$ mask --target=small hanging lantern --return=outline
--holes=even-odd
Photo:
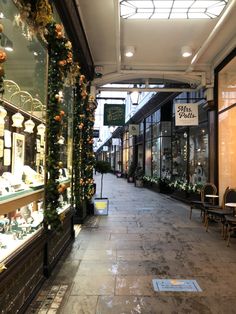
[[[22,122],[23,124],[24,119],[23,115],[20,113],[18,112],[16,113],[12,116],[13,125],[12,123],[13,128],[14,127],[21,128],[22,126]]]
[[[43,135],[45,132],[46,127],[44,127],[46,126],[42,123],[38,125],[37,128],[37,134],[39,135]]]
[[[25,127],[24,132],[31,133],[33,133],[33,130],[35,126],[35,123],[30,119],[28,120],[24,123]]]

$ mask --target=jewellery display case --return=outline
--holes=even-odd
[[[57,67],[58,80],[52,79],[50,64],[53,49],[47,50],[48,40],[31,28],[31,24],[23,20],[22,11],[30,9],[21,6],[17,1],[5,1],[0,4],[2,14],[0,32],[0,38],[10,37],[13,45],[11,52],[5,54],[5,46],[1,46],[0,101],[0,283],[0,313],[24,313],[28,305],[41,286],[46,277],[50,275],[52,269],[62,254],[74,237],[72,207],[71,203],[73,199],[71,181],[72,168],[73,92],[73,88],[65,85],[64,78],[60,77],[61,71],[61,61]],[[66,41],[57,35],[59,25],[55,25],[52,21],[50,30],[54,46],[58,39],[63,46]],[[50,112],[50,93],[53,89],[53,100],[61,104],[60,111],[56,113],[55,105]],[[46,162],[50,158],[49,145],[57,150],[58,154],[50,164]],[[56,229],[47,217],[55,215],[60,228]],[[50,194],[56,196],[56,206],[47,206]],[[60,81],[59,87],[56,94],[49,81],[54,83]],[[52,121],[57,124],[54,130],[50,122]],[[5,75],[1,66],[3,61],[6,61],[4,65]],[[73,60],[71,51],[67,58]],[[53,176],[53,169],[58,175]],[[55,32],[51,31],[55,26]]]

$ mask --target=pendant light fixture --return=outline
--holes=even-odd
[[[31,117],[33,114],[33,100],[31,96],[31,115],[29,120],[28,120],[24,123],[25,127],[24,132],[31,133],[33,133],[33,130],[35,126],[35,124],[32,120]]]
[[[24,132],[31,133],[33,133],[33,130],[35,126],[35,124],[32,120],[31,118],[24,123],[25,127]]]
[[[13,128],[14,127],[21,128],[22,126],[22,122],[23,124],[24,119],[23,115],[19,112],[18,112],[16,113],[12,116],[13,125],[12,123]]]
[[[42,123],[38,125],[37,128],[37,134],[40,135],[44,135],[46,127],[46,126]]]

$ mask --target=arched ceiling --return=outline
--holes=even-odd
[[[214,19],[196,19],[148,20],[124,19],[120,17],[119,0],[75,0],[82,22],[95,67],[95,71],[100,74],[93,82],[94,86],[98,89],[105,84],[111,83],[134,82],[143,82],[147,85],[152,83],[176,81],[176,85],[180,81],[180,89],[184,82],[191,88],[208,85],[213,83],[212,77],[213,69],[236,45],[236,29],[235,25],[236,15],[236,0],[230,0],[221,15]],[[183,46],[190,46],[193,51],[193,55],[188,58],[183,58],[181,54],[181,50]],[[128,46],[133,46],[136,50],[133,58],[124,57],[124,49]]]

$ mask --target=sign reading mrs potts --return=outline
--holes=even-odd
[[[187,103],[185,104],[175,104],[175,122],[176,126],[185,126],[198,125],[198,103]]]

